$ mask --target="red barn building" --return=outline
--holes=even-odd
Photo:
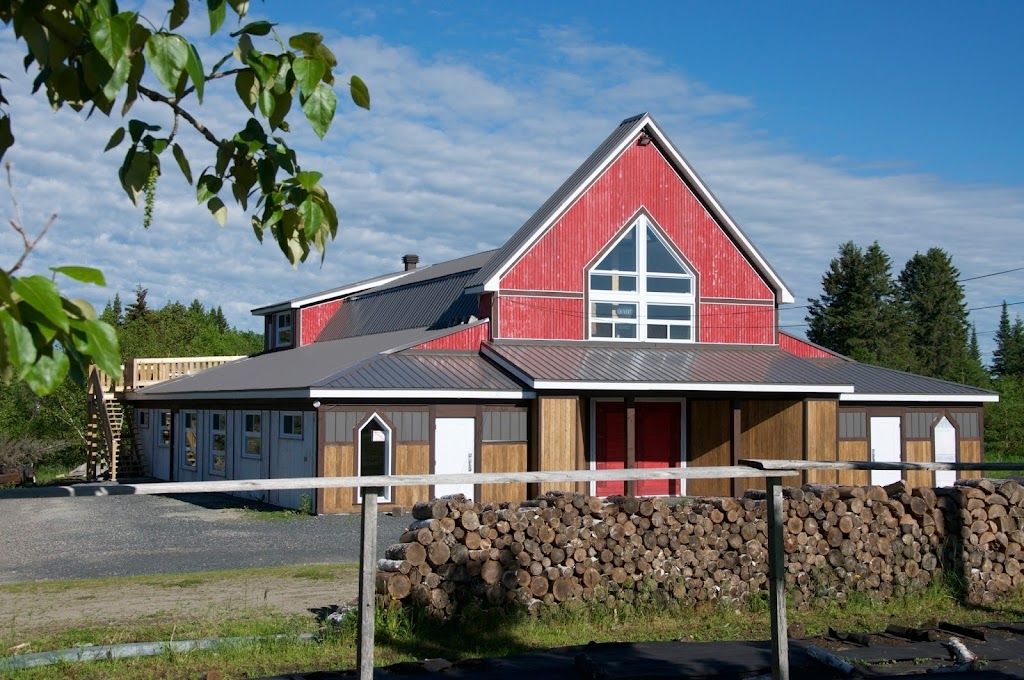
[[[728,465],[743,457],[824,460],[981,461],[984,402],[997,399],[990,391],[861,364],[779,331],[776,311],[794,297],[650,115],[626,119],[500,249],[420,268],[416,256],[405,256],[403,270],[363,282],[253,310],[267,320],[263,354],[130,394],[143,419],[162,430],[142,437],[151,475],[176,480],[294,476]],[[733,495],[761,482],[742,479],[673,481],[579,485],[577,490],[608,494],[631,490],[644,495]],[[541,489],[502,485],[381,489],[384,508],[459,491],[486,502],[517,499]],[[350,512],[359,506],[355,490],[322,490],[314,494],[317,512]],[[885,482],[888,472],[811,472],[809,481],[849,483]],[[951,484],[949,475],[907,472],[912,485]],[[273,492],[262,500],[297,508],[302,492]]]

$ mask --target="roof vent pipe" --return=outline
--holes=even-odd
[[[415,270],[419,261],[419,256],[415,254],[407,254],[402,257],[402,261],[404,265],[405,271]]]

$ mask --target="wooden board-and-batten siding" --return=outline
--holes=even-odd
[[[759,458],[779,460],[803,457],[804,425],[804,410],[802,401],[790,399],[780,400],[762,400],[740,400],[741,424],[740,449],[743,457],[756,454]],[[735,480],[734,493],[741,494],[748,489],[765,489],[765,480],[758,478],[740,478]]]
[[[838,460],[837,412],[838,404],[835,400],[809,399],[804,402],[805,414],[805,456],[807,460],[826,462],[834,462]],[[838,481],[837,470],[808,470],[805,474],[805,481],[809,483],[834,484]]]
[[[436,407],[412,406],[347,407],[332,405],[324,408],[323,418],[322,449],[319,472],[320,476],[354,476],[359,474],[356,432],[373,415],[381,418],[392,431],[391,474],[431,474],[433,433]],[[480,472],[513,472],[526,470],[528,429],[526,407],[470,406],[473,416],[480,424],[475,448],[477,452],[477,467]],[[359,512],[360,505],[356,489],[319,489],[317,511],[325,514]],[[393,487],[389,502],[380,501],[383,509],[399,506],[408,507],[432,497],[431,486]],[[482,503],[525,499],[525,484],[508,485],[483,485],[477,490]]]
[[[688,439],[688,467],[726,466],[731,464],[732,456],[732,408],[729,400],[691,399],[687,401],[689,410],[687,419]],[[687,481],[687,494],[694,496],[731,496],[731,479],[692,479]]]
[[[579,469],[585,469],[588,464],[584,453],[583,430],[583,416],[582,412],[584,399],[575,396],[563,397],[541,396],[534,401],[537,414],[535,421],[538,433],[533,469],[539,471],[553,471]],[[531,495],[535,494],[539,495],[553,490],[567,490],[587,493],[588,485],[584,483],[570,484],[546,483],[537,485],[537,489],[530,488]]]

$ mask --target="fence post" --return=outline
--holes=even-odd
[[[789,653],[785,585],[785,569],[783,543],[783,502],[781,477],[768,477],[766,481],[767,485],[767,504],[769,571],[769,585],[772,644],[772,676],[774,680],[789,680]]]
[[[357,656],[358,670],[360,680],[372,680],[374,665],[374,620],[375,598],[375,580],[377,545],[377,494],[367,491],[362,498],[361,550],[360,555],[358,646]]]

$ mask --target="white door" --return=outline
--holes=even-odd
[[[935,427],[934,434],[934,443],[935,451],[934,458],[935,462],[950,463],[956,462],[956,432],[954,426],[944,417]],[[935,471],[935,487],[953,487],[956,477],[956,471]]]
[[[871,462],[886,462],[897,463],[901,462],[901,417],[871,417],[870,422],[870,436]],[[871,470],[871,484],[882,486],[896,482],[902,479],[902,470]]]
[[[475,445],[475,418],[435,418],[435,474],[470,473],[474,472]],[[436,484],[434,494],[438,497],[460,493],[465,495],[467,499],[474,496],[474,486],[470,484]]]

